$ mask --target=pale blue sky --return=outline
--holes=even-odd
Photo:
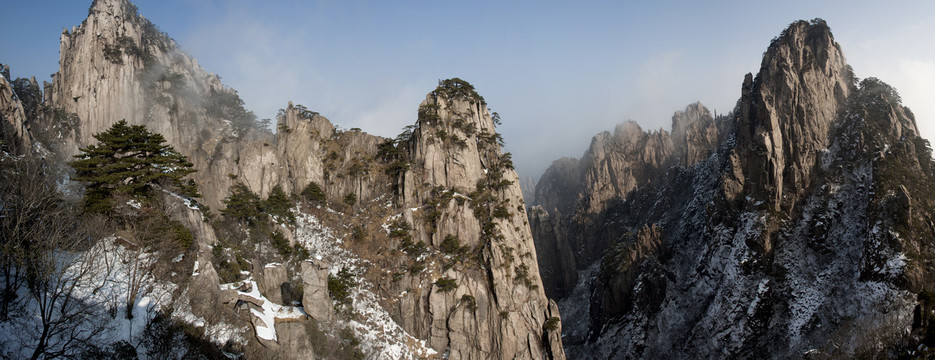
[[[262,117],[271,117],[291,99],[321,113],[343,128],[357,127],[382,136],[395,136],[403,126],[414,123],[419,102],[435,87],[437,80],[456,76],[472,82],[503,120],[501,129],[521,175],[538,177],[551,161],[562,156],[580,156],[593,135],[629,118],[648,129],[669,128],[672,113],[697,100],[723,114],[736,103],[744,73],[758,71],[760,59],[770,40],[795,19],[825,18],[859,77],[876,76],[896,87],[915,113],[924,136],[935,137],[935,1],[793,1],[753,3],[749,1],[566,1],[282,1],[138,0],[139,11],[179,42],[204,68],[220,75],[225,84],[238,90],[249,108]],[[91,1],[6,1],[0,10],[0,63],[11,65],[13,76],[35,76],[41,81],[57,70],[60,30],[80,24]]]

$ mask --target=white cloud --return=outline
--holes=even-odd
[[[352,109],[347,112],[348,123],[360,128],[369,133],[386,137],[393,137],[402,131],[403,127],[416,122],[417,111],[420,99],[424,97],[424,90],[412,85],[405,86],[397,92],[370,102],[373,105]]]
[[[931,141],[935,138],[935,104],[932,100],[935,95],[935,60],[929,60],[902,58],[897,61],[896,66],[892,67],[890,72],[885,75],[888,79],[883,79],[899,91],[904,105],[908,106],[916,116],[917,124],[922,135]]]
[[[931,100],[935,92],[935,50],[932,46],[935,42],[935,17],[929,16],[920,20],[898,24],[890,27],[883,27],[858,41],[851,50],[844,44],[849,63],[853,66],[859,77],[876,77],[896,88],[903,100],[903,104],[909,107],[915,115],[921,135],[935,143],[935,103]]]

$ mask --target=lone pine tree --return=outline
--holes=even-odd
[[[184,189],[181,178],[195,171],[192,163],[166,143],[165,138],[161,134],[148,131],[143,125],[129,125],[122,119],[107,130],[94,136],[100,143],[80,149],[81,153],[74,156],[78,159],[69,163],[77,172],[72,180],[87,182],[84,204],[86,210],[96,212],[106,212],[110,210],[110,199],[116,192],[133,196],[148,196],[152,184],[165,182]]]

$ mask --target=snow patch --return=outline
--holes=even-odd
[[[356,316],[346,324],[361,341],[361,348],[368,357],[374,359],[418,359],[434,356],[438,353],[429,347],[425,342],[410,335],[392,319],[388,312],[380,304],[381,298],[373,290],[375,286],[362,278],[358,278],[358,286],[350,290],[351,304]],[[361,273],[364,267],[369,266],[369,262],[363,260],[340,246],[341,241],[330,228],[326,227],[312,215],[305,214],[297,217],[295,237],[296,241],[307,249],[312,256],[319,260],[323,259],[331,264],[330,273],[335,274],[345,267],[354,274]]]

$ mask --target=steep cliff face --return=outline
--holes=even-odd
[[[9,68],[0,64],[0,72],[2,72],[2,76],[0,76],[0,138],[5,144],[5,146],[10,147],[13,153],[22,153],[16,149],[29,148],[31,141],[26,128],[26,116],[22,102],[15,93],[13,85],[9,78]]]
[[[177,44],[148,20],[139,15],[135,6],[124,0],[97,0],[91,6],[88,17],[81,25],[61,34],[60,69],[53,77],[53,83],[46,87],[47,106],[75,114],[81,120],[64,139],[60,152],[69,155],[94,142],[93,135],[102,132],[119,120],[126,119],[131,125],[146,125],[150,130],[162,134],[172,146],[187,156],[200,169],[213,169],[194,174],[204,193],[206,203],[217,208],[232,182],[228,174],[234,174],[239,151],[252,141],[269,136],[253,125],[255,117],[245,110],[235,91],[222,85],[218,77],[202,69],[193,58],[179,51]]]
[[[742,85],[742,96],[733,112],[706,125],[705,116],[678,114],[672,119],[676,158],[653,183],[638,178],[638,187],[597,213],[579,205],[574,217],[544,227],[541,213],[530,217],[535,231],[537,247],[563,246],[554,234],[582,233],[578,249],[603,246],[599,262],[575,262],[583,276],[560,304],[566,313],[589,297],[587,324],[566,318],[568,355],[585,358],[624,358],[709,357],[892,356],[903,346],[912,348],[926,338],[932,271],[926,252],[932,245],[929,195],[934,179],[930,148],[918,134],[913,114],[902,105],[894,89],[873,78],[857,83],[824,21],[795,22],[770,44],[757,77],[748,75]],[[682,119],[701,128],[678,125]],[[624,168],[619,174],[626,176],[633,172]]]
[[[853,74],[828,27],[822,23],[796,22],[771,43],[764,57],[760,70],[755,79],[749,75],[745,78],[738,112],[738,128],[736,135],[738,154],[745,177],[745,193],[753,195],[756,199],[767,201],[768,207],[774,210],[791,209],[802,191],[808,184],[820,150],[827,148],[831,125],[845,104],[846,99],[853,87]]]
[[[451,252],[451,246],[460,247],[454,251],[470,255],[473,259],[447,269],[441,268],[437,278],[452,279],[459,285],[453,290],[440,289],[438,279],[428,292],[409,295],[401,304],[403,316],[425,312],[428,317],[412,325],[417,334],[426,334],[433,349],[448,349],[449,358],[470,359],[491,358],[563,358],[557,307],[546,298],[541,282],[531,233],[526,218],[521,190],[509,154],[500,153],[502,139],[496,134],[493,121],[483,99],[465,82],[455,79],[443,82],[419,107],[419,120],[407,142],[410,167],[400,174],[400,199],[410,211],[405,212],[406,218],[413,219],[415,240]]]
[[[590,212],[598,212],[604,209],[608,200],[625,196],[628,192],[655,179],[660,175],[659,171],[666,167],[674,152],[671,136],[666,132],[644,132],[635,122],[629,121],[617,126],[613,134],[607,132],[601,133],[594,137],[588,150],[582,158],[583,182],[591,190],[583,195],[585,209]]]

